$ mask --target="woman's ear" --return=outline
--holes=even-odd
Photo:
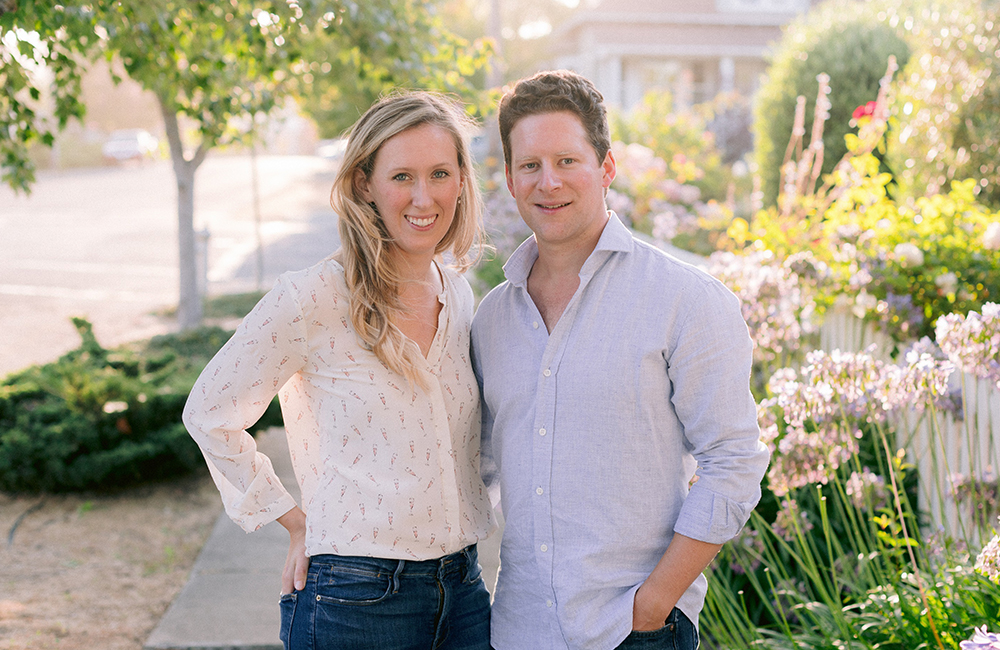
[[[370,202],[373,200],[368,187],[368,180],[364,173],[361,169],[356,169],[353,178],[353,184],[360,195],[366,202]]]

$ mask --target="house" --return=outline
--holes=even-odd
[[[636,106],[649,89],[665,89],[672,93],[677,108],[685,108],[711,99],[721,92],[736,91],[747,98],[753,94],[766,67],[765,58],[770,46],[781,38],[782,27],[818,0],[601,0],[594,8],[577,11],[552,37],[556,67],[575,70],[593,80],[609,104],[627,109]]]

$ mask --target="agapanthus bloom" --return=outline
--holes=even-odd
[[[952,368],[950,362],[938,358],[925,347],[917,347],[907,354],[904,366],[878,361],[869,353],[854,353],[811,351],[800,371],[786,368],[775,373],[767,385],[772,397],[761,401],[758,414],[763,439],[772,451],[772,462],[768,474],[770,488],[779,498],[794,489],[811,484],[827,484],[837,472],[857,451],[865,424],[885,421],[891,411],[912,407],[923,407],[932,400],[940,405],[949,397],[947,381]],[[867,476],[854,478],[860,498],[864,493],[861,483]]]
[[[797,529],[801,530],[804,534],[813,528],[812,524],[808,519],[807,513],[798,509],[795,501],[790,499],[784,499],[778,512],[772,527],[776,535],[790,542],[795,538]]]
[[[979,628],[975,628],[975,633],[971,639],[960,643],[960,650],[1000,650],[1000,634],[987,632],[985,624]]]
[[[853,472],[847,481],[845,487],[845,491],[855,506],[860,509],[870,506],[873,510],[877,510],[885,506],[888,502],[888,493],[886,489],[884,477],[874,473],[865,467],[862,472]]]
[[[992,381],[1000,389],[1000,304],[987,303],[982,306],[981,314],[971,310],[966,317],[959,314],[950,314],[940,317],[936,323],[936,338],[938,344],[956,366],[965,372]]]
[[[920,411],[932,403],[940,410],[951,412],[955,415],[960,415],[962,408],[958,404],[958,413],[955,413],[955,402],[949,387],[949,379],[954,370],[953,362],[941,358],[937,348],[926,337],[904,354],[905,364],[886,367],[885,381],[883,385],[884,392],[879,391],[879,395],[888,411],[906,403]]]
[[[802,335],[815,329],[810,319],[816,305],[803,287],[798,274],[787,265],[777,261],[771,251],[761,250],[742,255],[718,251],[711,256],[709,271],[740,298],[742,311],[755,343],[755,353],[758,358],[767,361],[779,358],[785,353],[799,350]],[[789,262],[799,267],[807,267],[800,255]]]
[[[977,557],[975,566],[975,570],[986,577],[993,582],[1000,584],[1000,535],[997,535],[986,545]]]

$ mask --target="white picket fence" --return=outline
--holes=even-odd
[[[981,480],[994,478],[1000,467],[1000,392],[993,383],[973,375],[956,371],[952,376],[952,388],[960,388],[962,392],[964,420],[957,420],[947,413],[937,413],[934,419],[929,412],[912,411],[899,414],[893,420],[898,445],[906,451],[906,460],[917,468],[919,479],[919,509],[929,515],[928,527],[932,530],[943,529],[949,534],[970,540],[989,539],[997,525],[996,520],[982,522],[985,526],[978,526],[967,505],[958,506],[952,493],[953,477],[959,474]],[[825,351],[861,352],[875,344],[874,357],[888,360],[892,340],[871,325],[857,318],[846,307],[829,310],[820,331],[820,347]]]

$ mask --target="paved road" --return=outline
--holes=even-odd
[[[92,321],[99,341],[108,346],[172,330],[176,323],[156,313],[177,305],[178,291],[175,182],[171,165],[164,161],[139,166],[41,172],[30,196],[16,195],[7,187],[0,188],[0,376],[31,364],[50,361],[79,344],[69,317],[82,315]],[[264,243],[264,288],[269,288],[278,273],[317,262],[337,247],[336,219],[327,201],[336,165],[327,159],[305,156],[264,156],[259,159],[262,235]],[[256,289],[256,242],[252,203],[250,158],[243,156],[210,156],[196,175],[196,228],[209,230],[208,287],[210,295]]]

